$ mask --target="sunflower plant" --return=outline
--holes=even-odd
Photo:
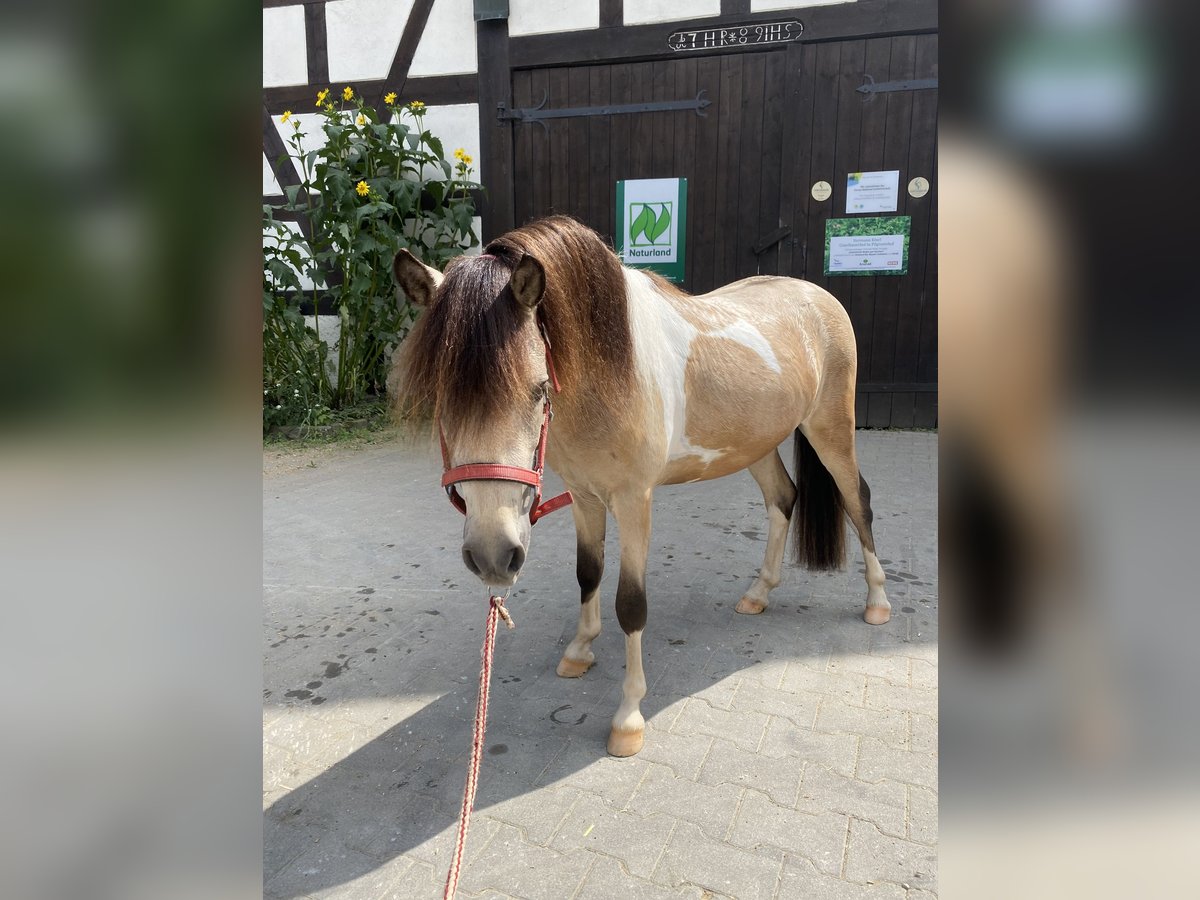
[[[315,418],[359,404],[366,396],[383,393],[389,354],[410,328],[416,314],[405,298],[397,299],[390,264],[398,248],[406,248],[436,268],[480,243],[472,223],[476,213],[471,191],[481,187],[474,179],[473,159],[460,147],[449,161],[441,142],[425,125],[425,105],[418,100],[400,104],[394,91],[384,96],[383,117],[349,85],[337,91],[327,87],[315,96],[324,145],[311,149],[301,120],[288,111],[279,118],[290,127],[286,155],[300,172],[300,184],[288,187],[282,207],[264,207],[264,231],[277,237],[264,243],[264,424],[315,424]],[[302,294],[315,309],[336,311],[340,324],[331,363],[329,342],[322,339],[318,318],[315,327],[304,326],[298,310]],[[274,218],[280,210],[308,222],[303,241]],[[285,379],[269,375],[268,370],[289,373]]]

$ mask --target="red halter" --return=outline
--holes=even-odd
[[[542,517],[573,502],[573,498],[569,490],[542,503],[541,498],[545,451],[549,425],[553,415],[550,397],[548,392],[544,402],[544,415],[532,469],[491,463],[477,463],[451,467],[448,449],[439,423],[439,434],[444,466],[444,472],[441,481],[453,506],[465,515],[467,506],[455,487],[458,482],[472,480],[496,480],[513,481],[531,486],[534,490],[534,496],[529,515],[531,524],[535,523]],[[543,323],[539,320],[538,324],[545,347],[546,366],[554,393],[560,392],[560,385],[553,365],[550,342]]]

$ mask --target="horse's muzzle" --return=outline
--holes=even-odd
[[[463,543],[462,554],[466,567],[489,587],[508,587],[514,583],[524,563],[526,556],[526,550],[521,544],[510,540],[495,542],[470,541]]]

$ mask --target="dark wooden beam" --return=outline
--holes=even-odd
[[[328,82],[329,75],[327,30],[326,19],[326,4],[323,2],[306,5],[304,11],[308,80],[310,84],[323,84]]]
[[[433,6],[433,0],[415,0],[412,7],[389,71],[382,84],[371,95],[363,92],[363,96],[382,113],[383,109],[382,97],[389,91],[394,91],[398,94],[403,95],[410,67],[424,31]]]
[[[482,234],[484,244],[515,227],[514,184],[514,164],[512,124],[498,119],[496,114],[499,104],[510,100],[512,78],[509,53],[510,41],[507,20],[487,20],[476,23],[477,36],[478,95],[480,139],[480,178],[486,192],[480,208],[483,223]]]
[[[531,68],[613,61],[729,54],[733,53],[778,50],[778,44],[760,44],[742,51],[732,51],[727,47],[701,51],[675,53],[667,47],[667,36],[679,30],[701,30],[735,24],[748,24],[798,18],[804,25],[804,43],[937,32],[938,10],[935,0],[859,0],[859,2],[804,8],[796,12],[776,11],[740,14],[624,27],[611,26],[575,32],[529,35],[511,38],[510,61],[513,68]]]
[[[270,8],[290,6],[311,5],[324,4],[327,0],[262,0],[262,8]]]
[[[751,12],[751,4],[750,0],[721,0],[720,11],[722,16],[739,16],[747,14]]]
[[[938,382],[931,383],[860,383],[856,385],[856,390],[860,393],[938,393]]]
[[[400,104],[416,99],[430,106],[476,102],[477,77],[474,73],[463,75],[435,76],[406,79],[403,91],[398,91]],[[263,89],[264,101],[270,112],[277,114],[289,109],[298,112],[310,112],[316,110],[314,105],[316,93],[322,88],[329,85],[325,83],[269,88]],[[380,96],[392,89],[384,80],[350,82],[363,97]]]
[[[290,159],[286,157],[287,148],[275,125],[274,117],[264,103],[263,110],[263,149],[277,181],[281,188],[285,189],[289,186],[300,184],[300,177]]]
[[[623,0],[599,0],[599,27],[618,27],[623,25]]]

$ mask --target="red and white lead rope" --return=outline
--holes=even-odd
[[[494,655],[494,645],[498,620],[502,618],[510,630],[516,626],[504,604],[505,597],[492,595],[489,600],[489,607],[481,655],[481,667],[471,753],[460,814],[456,839],[444,891],[444,900],[451,900],[455,895],[460,874],[466,839],[477,790],[479,773],[484,745],[491,672]]]

